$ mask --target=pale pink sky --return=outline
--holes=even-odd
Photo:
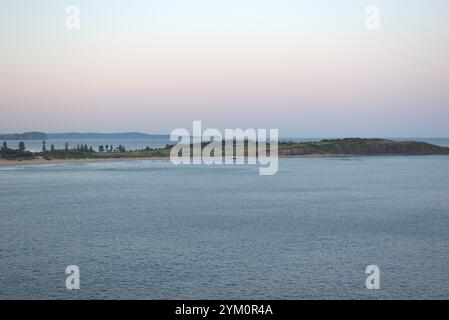
[[[333,1],[196,1],[92,1],[7,1],[1,1],[0,22],[0,132],[18,132],[36,130],[48,132],[75,131],[139,131],[151,133],[167,133],[178,127],[190,128],[193,120],[202,120],[205,126],[221,128],[247,127],[278,128],[283,136],[449,136],[449,35],[449,2],[440,0],[420,1],[376,1],[381,11],[381,29],[376,31],[365,29],[365,7],[372,2],[351,0]],[[81,11],[81,30],[71,31],[65,29],[65,9],[68,4],[77,4]]]

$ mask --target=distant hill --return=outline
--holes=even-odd
[[[27,132],[25,133],[3,134],[0,134],[0,140],[47,140],[47,134],[40,132]]]
[[[47,134],[48,139],[59,139],[57,140],[66,139],[79,139],[77,140],[86,139],[141,139],[158,138],[162,138],[169,137],[169,135],[160,135],[148,134],[136,132],[114,133],[81,133],[74,132],[70,133],[51,133]]]
[[[0,140],[52,140],[56,139],[60,140],[67,139],[67,140],[72,139],[80,140],[91,139],[140,139],[163,138],[169,138],[169,135],[159,134],[148,134],[136,132],[112,133],[80,133],[76,132],[62,133],[53,133],[31,132],[24,133],[0,134]]]
[[[362,156],[367,155],[449,155],[449,148],[438,146],[424,142],[414,141],[395,141],[383,139],[372,139],[348,138],[344,139],[323,140],[318,142],[293,143],[283,143],[279,144],[279,155],[284,156],[295,156],[320,155],[324,156],[329,155],[358,155]]]

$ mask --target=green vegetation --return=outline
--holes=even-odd
[[[52,145],[49,151],[45,149],[45,145],[43,142],[43,150],[44,151],[32,154],[35,156],[39,156],[47,160],[56,159],[103,159],[136,158],[166,157],[169,157],[171,146],[166,146],[165,148],[157,149],[146,148],[141,150],[132,150],[128,151],[121,145],[114,149],[112,145],[105,146],[101,145],[98,148],[98,152],[94,150],[92,146],[88,147],[87,145],[78,145],[70,150],[66,142],[64,149],[57,149]]]
[[[1,159],[12,160],[30,160],[34,158],[33,154],[30,152],[25,150],[25,146],[24,142],[20,142],[17,150],[11,149],[9,149],[7,144],[6,141],[4,141],[0,150],[0,157]]]
[[[423,142],[413,141],[395,141],[383,139],[371,139],[349,138],[345,139],[324,140],[317,142],[298,143],[288,142],[279,144],[279,155],[284,156],[328,155],[449,155],[449,148],[438,146]]]
[[[26,150],[24,142],[21,141],[19,144],[18,148],[19,152],[24,152]]]
[[[346,139],[323,140],[315,142],[306,142],[302,143],[294,142],[279,142],[278,149],[279,156],[345,156],[356,155],[360,156],[377,155],[449,155],[449,148],[441,147],[423,142],[411,141],[396,141],[381,139],[371,139],[350,138]],[[126,150],[124,146],[120,145],[115,148],[111,145],[99,146],[96,152],[92,146],[82,145],[78,145],[72,148],[66,142],[63,149],[56,149],[53,144],[48,151],[45,140],[42,141],[42,151],[33,153],[26,150],[24,142],[20,142],[17,151],[9,148],[4,141],[0,151],[0,158],[8,160],[29,160],[39,157],[47,160],[58,159],[101,159],[156,158],[169,157],[172,146],[168,144],[165,148],[153,149],[148,147],[140,150]],[[248,155],[248,142],[245,140],[245,155]],[[258,154],[254,148],[249,151],[252,156]],[[268,153],[272,146],[268,145],[267,149]],[[206,146],[209,143],[202,143],[202,147]],[[222,149],[224,153],[224,142],[222,142]]]

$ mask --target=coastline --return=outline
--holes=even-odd
[[[29,160],[8,160],[0,159],[0,167],[10,167],[23,166],[36,165],[59,164],[78,164],[110,162],[136,161],[141,160],[169,160],[169,157],[137,157],[133,158],[101,158],[95,159],[91,158],[81,159],[57,159],[47,160],[40,158]]]
[[[330,158],[380,156],[412,156],[449,155],[449,148],[418,141],[397,141],[375,138],[371,139],[353,138],[345,138],[343,139],[323,140],[315,142],[300,143],[292,142],[287,142],[276,145],[275,149],[279,158]],[[24,146],[16,150],[10,149],[5,145],[2,149],[2,154],[12,160],[0,159],[0,167],[6,167],[53,164],[76,164],[127,161],[166,161],[170,160],[171,149],[168,145],[162,149],[151,149],[126,151],[123,147],[113,154],[111,151],[104,153],[102,149],[98,154],[86,145],[76,149],[56,150],[52,144],[53,151],[36,153],[24,150]],[[256,150],[248,145],[245,154],[245,158],[258,158]],[[226,150],[222,149],[223,155],[227,159]]]
[[[41,158],[37,158],[30,160],[10,160],[0,159],[0,168],[9,167],[39,165],[64,164],[77,164],[100,163],[116,162],[137,161],[169,161],[170,157],[125,157],[121,158],[91,158],[69,159],[56,159],[48,160]],[[289,159],[298,158],[339,158],[362,157],[389,156],[393,157],[396,156],[430,156],[428,155],[420,155],[398,154],[375,154],[371,155],[351,154],[310,154],[308,155],[279,155],[279,158]]]
[[[58,159],[46,160],[42,158],[37,158],[29,160],[10,160],[0,159],[0,168],[7,167],[43,165],[60,164],[77,164],[100,163],[114,162],[135,161],[152,161],[161,161],[165,160],[168,161],[171,159],[168,157],[125,157],[121,158],[95,158],[73,159]],[[338,154],[334,155],[314,154],[309,155],[300,155],[296,156],[280,155],[279,158],[310,158],[321,157],[325,158],[334,157],[348,157],[361,156],[359,155],[352,155]]]

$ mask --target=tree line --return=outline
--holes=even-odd
[[[56,149],[55,145],[51,144],[49,148],[47,146],[47,142],[43,139],[42,144],[41,153],[66,152],[91,153],[95,153],[93,146],[89,146],[86,144],[78,144],[70,149],[68,142],[65,142],[63,149]],[[4,141],[0,150],[1,155],[16,153],[20,153],[27,152],[25,144],[23,141],[20,141],[18,145],[18,149],[13,149],[9,148],[7,143],[8,142]],[[116,147],[106,144],[108,145],[99,145],[98,152],[118,152],[122,153],[127,152],[126,148],[120,144]],[[148,147],[143,150],[154,150]]]

